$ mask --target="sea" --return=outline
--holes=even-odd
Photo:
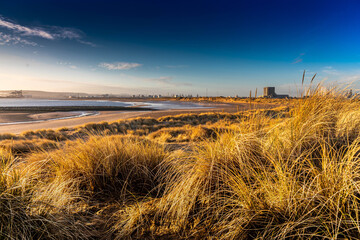
[[[188,102],[164,101],[155,101],[133,102],[114,101],[104,100],[57,100],[43,99],[21,98],[0,98],[0,107],[24,107],[22,108],[31,107],[83,107],[95,106],[99,107],[103,106],[126,107],[150,108],[156,110],[186,109],[190,109],[209,108],[205,105],[196,103]],[[5,125],[42,122],[47,121],[65,119],[82,117],[94,115],[98,115],[100,113],[96,111],[68,111],[72,114],[69,116],[58,118],[54,118],[43,120],[32,120],[24,122],[8,122],[0,123],[0,126]]]
[[[187,102],[165,101],[160,101],[128,102],[117,101],[99,100],[60,100],[38,99],[31,99],[21,98],[17,99],[11,98],[2,98],[0,101],[0,107],[58,107],[62,106],[66,107],[73,106],[79,107],[77,106],[106,106],[125,107],[129,107],[133,106],[150,108],[158,110],[181,109],[186,109],[207,108],[204,105],[196,103]]]

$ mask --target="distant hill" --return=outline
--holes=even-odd
[[[71,92],[55,92],[39,91],[27,90],[23,90],[22,93],[24,97],[30,98],[34,98],[57,99],[67,99],[70,97],[76,98],[79,97],[100,97],[104,95],[96,94],[79,93]],[[7,90],[5,91],[0,91],[0,97],[4,97],[12,95],[10,94],[15,90]]]

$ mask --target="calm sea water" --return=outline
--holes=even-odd
[[[114,102],[108,101],[74,100],[58,100],[36,99],[28,99],[20,98],[22,99],[3,98],[5,99],[0,99],[0,107],[46,107],[44,106],[48,107],[71,106],[132,106],[132,104],[130,103]]]
[[[150,108],[159,110],[178,109],[185,109],[206,108],[206,106],[200,104],[185,102],[164,101],[148,102],[121,102],[117,101],[95,100],[58,100],[36,99],[20,99],[0,98],[0,107],[49,107],[72,106],[113,106],[128,107],[133,106]],[[74,115],[65,117],[42,120],[35,120],[24,122],[10,122],[0,123],[0,125],[6,125],[28,123],[32,123],[48,121],[54,120],[74,118],[100,114],[98,112],[90,111],[70,111]]]
[[[199,104],[194,103],[182,102],[167,101],[155,102],[121,102],[117,101],[97,100],[58,100],[36,99],[16,99],[4,98],[0,100],[0,107],[39,107],[44,106],[48,107],[71,106],[114,106],[125,107],[136,106],[143,107],[152,108],[160,110],[173,109],[204,108],[204,106]]]

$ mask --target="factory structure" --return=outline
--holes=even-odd
[[[275,89],[275,87],[264,87],[264,92],[263,97],[268,98],[289,98],[289,95],[281,94],[282,95],[276,94]]]

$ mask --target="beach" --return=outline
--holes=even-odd
[[[250,109],[248,104],[221,104],[215,103],[213,104],[208,104],[207,108],[189,109],[177,109],[145,111],[140,109],[129,111],[98,111],[94,114],[87,116],[70,118],[77,114],[73,112],[0,112],[0,134],[7,133],[19,134],[20,133],[31,130],[48,129],[56,129],[64,127],[73,127],[89,123],[102,122],[111,122],[119,120],[141,117],[147,117],[158,118],[164,116],[168,116],[189,113],[218,112],[233,112]],[[267,107],[262,105],[252,107],[261,108]],[[14,123],[12,124],[1,125],[1,124],[12,122]]]

